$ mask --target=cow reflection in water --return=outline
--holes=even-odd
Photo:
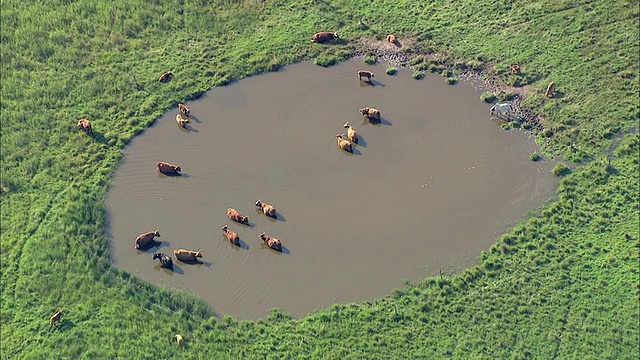
[[[166,254],[162,253],[154,253],[153,255],[153,259],[159,259],[162,268],[173,270],[173,262],[171,257]]]

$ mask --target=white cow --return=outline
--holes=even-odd
[[[514,112],[513,106],[509,103],[500,103],[491,107],[490,110],[491,115],[503,120],[507,120],[507,121],[513,117],[513,110]]]

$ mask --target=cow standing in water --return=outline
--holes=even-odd
[[[265,234],[265,232],[260,233],[258,236],[263,242],[265,244],[270,248],[277,251],[282,251],[282,248],[281,241],[278,239]]]
[[[249,221],[248,216],[244,216],[239,212],[236,210],[232,208],[228,208],[227,211],[227,217],[231,220],[247,225],[249,224]]]
[[[179,111],[186,116],[189,116],[190,112],[190,109],[185,105],[181,103],[179,103],[178,106]]]
[[[370,82],[372,77],[373,78],[374,78],[374,74],[372,71],[364,70],[359,70],[357,73],[360,80],[364,77],[365,79],[366,77],[366,81]]]
[[[379,121],[381,116],[380,110],[370,107],[364,107],[360,109],[359,110],[359,111],[362,115],[367,117],[367,118]]]
[[[153,256],[153,260],[158,259],[160,262],[162,268],[171,269],[172,271],[173,267],[173,262],[171,258],[171,257],[166,254],[162,253],[154,253]]]
[[[347,129],[347,136],[351,142],[358,144],[358,136],[355,130],[352,125],[348,122],[347,122],[342,126]]]
[[[155,230],[150,232],[147,232],[139,235],[135,240],[135,249],[138,250],[147,246],[154,242],[154,238],[157,237],[161,237],[161,236],[158,229]]]
[[[175,249],[174,252],[174,256],[179,260],[183,262],[197,262],[197,258],[202,258],[201,250],[195,251],[183,249]]]
[[[273,206],[263,202],[259,199],[255,202],[255,206],[261,209],[264,214],[270,217],[275,218],[277,217],[276,212],[276,208]]]
[[[178,125],[186,129],[186,125],[191,122],[189,118],[186,116],[180,113],[176,114],[176,121]]]
[[[344,139],[342,134],[336,134],[336,138],[338,146],[343,150],[348,152],[352,152],[353,151],[351,142],[348,140]]]
[[[223,225],[222,230],[224,233],[228,241],[232,244],[236,246],[240,246],[239,237],[239,235],[235,232],[229,229],[227,225]]]
[[[181,175],[180,173],[182,169],[181,170],[181,165],[174,165],[164,162],[157,162],[156,165],[158,171],[166,175]]]

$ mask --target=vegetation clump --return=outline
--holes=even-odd
[[[395,67],[391,66],[386,69],[386,74],[391,75],[395,75],[398,71],[399,70]]]
[[[413,78],[417,80],[420,80],[424,78],[426,74],[425,73],[424,71],[415,71],[412,75]]]
[[[496,96],[491,92],[483,92],[480,96],[481,101],[488,103],[491,103],[495,101],[496,100]]]

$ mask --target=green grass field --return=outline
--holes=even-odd
[[[1,183],[1,355],[6,359],[151,358],[254,359],[530,359],[636,359],[640,357],[639,193],[639,6],[637,1],[477,1],[247,0],[101,1],[4,1],[0,4],[1,68]],[[389,33],[416,40],[415,53],[442,55],[444,66],[460,64],[483,68],[508,84],[526,85],[530,94],[522,103],[542,117],[544,130],[535,133],[544,157],[560,157],[567,165],[556,198],[527,217],[481,255],[481,265],[452,276],[429,278],[371,302],[337,305],[298,320],[274,309],[268,318],[255,322],[215,317],[205,303],[186,294],[155,287],[110,266],[104,198],[125,144],[178,102],[196,98],[210,88],[309,58],[328,65],[345,59],[359,49],[357,38],[383,39]],[[342,41],[331,45],[311,44],[310,37],[316,31],[338,31]],[[91,119],[96,134],[91,138],[74,127],[79,118]],[[48,318],[60,307],[66,311],[57,329],[49,330]],[[542,96],[550,80],[556,82],[559,94],[551,100]],[[158,76],[169,69],[176,75],[169,83],[158,83]],[[186,344],[178,349],[173,334],[182,333]],[[522,65],[520,77],[509,72],[513,62]]]

